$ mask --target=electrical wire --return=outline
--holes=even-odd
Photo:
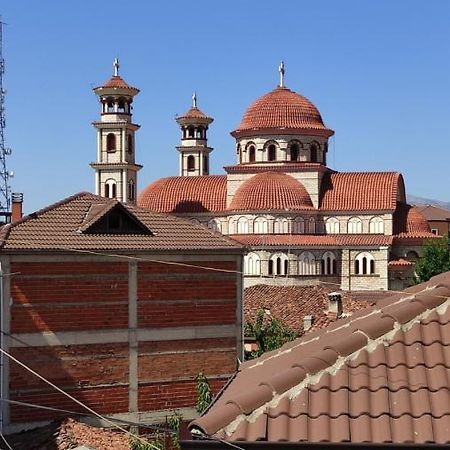
[[[13,449],[6,439],[5,436],[1,433],[0,432],[0,436],[3,441],[8,448],[9,450],[13,450]]]
[[[156,450],[160,450],[157,446],[133,433],[129,431],[98,413],[91,408],[80,401],[66,392],[44,377],[20,361],[4,349],[0,348],[0,352],[25,369],[52,387],[56,390],[70,399],[88,411],[95,416],[119,429],[121,431],[142,442],[146,443]]]

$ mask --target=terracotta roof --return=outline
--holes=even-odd
[[[450,271],[422,285],[388,298],[324,329],[309,333],[277,350],[242,364],[234,377],[206,414],[190,424],[190,428],[231,441],[311,442],[394,443],[450,443],[450,394],[448,377],[450,372]]]
[[[277,87],[277,88],[261,97],[251,104],[245,113],[238,128],[230,134],[236,137],[247,131],[262,133],[270,131],[279,134],[292,132],[293,131],[311,134],[323,134],[329,137],[335,133],[331,130],[326,128],[319,111],[308,99],[286,88]]]
[[[148,186],[141,192],[138,198],[138,205],[156,212],[178,213],[216,212],[226,210],[227,180],[225,175],[218,176],[173,177],[161,178]]]
[[[401,174],[394,172],[349,172],[345,173],[326,173],[322,181],[320,206],[321,210],[334,211],[384,210],[393,211],[396,209],[397,198],[404,192],[403,181]]]
[[[131,86],[127,83],[119,76],[113,76],[108,80],[101,86],[94,88],[94,90],[106,88],[117,88],[130,90],[139,92],[140,91],[136,88]]]
[[[130,438],[122,432],[109,431],[101,428],[93,427],[70,418],[62,421],[53,422],[48,425],[41,427],[6,436],[9,445],[15,450],[34,449],[45,450],[49,449],[56,450],[64,450],[80,448],[91,448],[97,450],[130,450]],[[0,448],[7,448],[1,444]]]
[[[110,211],[109,205],[117,206],[118,201],[101,197],[88,193],[79,193],[35,213],[31,214],[12,224],[3,227],[1,246],[2,250],[61,250],[68,249],[130,251],[144,251],[215,250],[239,251],[240,245],[234,241],[217,233],[212,232],[205,227],[174,216],[155,213],[145,209],[121,203],[119,209],[123,208],[125,215],[137,225],[132,229],[137,231],[127,234],[89,232],[85,231]],[[104,211],[99,208],[100,203],[106,205]],[[148,232],[138,233],[139,230]]]
[[[400,267],[400,268],[409,267],[413,265],[414,265],[414,263],[410,261],[403,258],[397,258],[399,259],[392,260],[388,262],[388,264],[389,268]]]
[[[199,118],[202,119],[208,119],[210,118],[201,111],[201,110],[196,107],[191,107],[190,109],[180,116],[178,117],[181,118],[191,118],[195,119]]]
[[[264,172],[255,175],[241,185],[237,190],[230,204],[230,210],[241,211],[272,210],[296,210],[313,209],[313,205],[310,196],[302,184],[291,176],[280,172]]]
[[[392,243],[392,236],[373,234],[352,234],[330,235],[280,234],[238,234],[232,235],[233,239],[245,245],[258,246],[278,246],[282,245],[289,246],[333,246],[337,247],[344,246],[371,246],[388,245]]]
[[[450,210],[442,208],[432,205],[413,205],[428,221],[450,221]]]
[[[246,322],[253,322],[256,318],[258,310],[262,308],[269,310],[272,316],[278,319],[288,328],[294,331],[299,332],[303,331],[303,318],[308,315],[313,315],[313,325],[310,331],[315,329],[324,328],[336,321],[336,318],[327,313],[328,307],[328,294],[337,289],[326,288],[321,286],[276,286],[259,284],[249,287],[244,290],[244,317]],[[342,295],[344,316],[347,316],[370,305],[367,301],[361,300],[354,300],[349,292]]]

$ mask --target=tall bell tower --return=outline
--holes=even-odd
[[[119,75],[119,62],[116,58],[113,63],[114,75],[104,85],[94,88],[94,92],[98,96],[101,107],[101,114],[100,121],[93,122],[93,126],[97,129],[97,161],[90,164],[95,171],[95,193],[105,197],[114,198],[127,203],[136,204],[137,172],[143,167],[135,162],[135,133],[141,126],[132,123],[132,106],[133,98],[139,93],[139,89],[129,86]]]
[[[182,134],[181,143],[177,148],[180,154],[180,167],[179,176],[196,176],[209,175],[209,154],[213,149],[207,145],[207,134],[208,126],[212,123],[214,119],[205,115],[197,106],[197,98],[195,92],[192,97],[192,107],[184,114],[175,119],[180,126]]]

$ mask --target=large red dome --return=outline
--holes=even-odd
[[[333,130],[327,128],[324,124],[319,111],[308,99],[284,87],[277,87],[277,88],[256,100],[246,111],[238,128],[230,134],[235,137],[256,132],[259,134],[269,134],[275,131],[278,134],[293,134],[293,132],[298,132],[304,134],[330,136],[334,134]]]
[[[264,172],[255,175],[240,186],[237,190],[230,205],[230,210],[239,211],[272,210],[297,210],[312,209],[313,205],[310,197],[304,186],[291,176],[281,172]]]

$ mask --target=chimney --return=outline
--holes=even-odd
[[[336,319],[340,318],[342,315],[343,311],[342,300],[342,296],[340,292],[332,292],[328,294],[328,316],[332,316]]]
[[[303,331],[307,331],[312,327],[313,321],[313,316],[311,315],[307,315],[303,317]]]
[[[17,221],[22,218],[23,193],[12,193],[12,215],[11,219],[13,223]]]

